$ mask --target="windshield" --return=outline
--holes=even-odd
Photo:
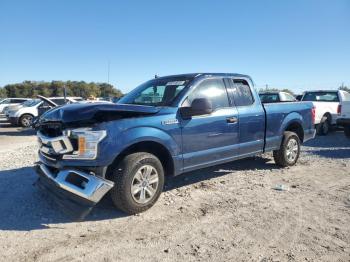
[[[303,101],[308,101],[325,102],[339,102],[338,93],[336,92],[306,92],[302,100]]]
[[[29,107],[34,106],[41,102],[41,100],[39,99],[32,99],[34,100],[29,100],[21,104],[25,107]]]
[[[167,78],[153,79],[141,85],[131,92],[122,98],[116,103],[121,104],[134,104],[138,105],[159,106],[170,106],[175,99],[179,94],[187,85],[193,78],[185,77],[169,77]]]

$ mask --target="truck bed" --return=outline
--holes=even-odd
[[[295,123],[296,126],[298,124],[302,127],[304,135],[304,142],[312,137],[314,131],[312,121],[312,117],[311,110],[313,106],[311,102],[287,102],[285,103],[271,103],[263,104],[264,109],[266,114],[265,123],[265,144],[264,151],[269,151],[274,150],[279,148],[282,140],[283,135],[283,131],[289,126]]]

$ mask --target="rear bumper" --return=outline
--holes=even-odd
[[[36,170],[39,177],[38,183],[39,187],[47,190],[51,194],[58,205],[71,215],[75,217],[82,218],[88,214],[91,210],[114,185],[113,182],[78,170],[70,169],[61,170],[57,173],[51,171],[49,167],[41,163],[36,166]]]
[[[345,127],[343,126],[350,126],[350,119],[348,118],[338,118],[337,121],[337,125]]]
[[[303,142],[305,142],[309,140],[314,139],[314,138],[316,134],[316,129],[314,128],[310,129],[309,129],[304,132],[304,138]]]

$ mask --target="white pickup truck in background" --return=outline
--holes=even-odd
[[[350,101],[342,101],[340,105],[340,115],[337,120],[337,125],[344,127],[344,132],[346,136],[346,137],[350,138]]]
[[[315,112],[316,114],[315,119],[315,123],[317,130],[318,134],[323,135],[327,135],[329,132],[332,126],[337,124],[337,120],[340,115],[341,105],[344,101],[350,101],[350,95],[348,92],[341,90],[321,90],[317,91],[306,91],[303,95],[301,101],[308,101],[312,102],[315,108]]]

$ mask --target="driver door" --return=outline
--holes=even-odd
[[[185,119],[181,118],[182,144],[184,171],[188,171],[202,167],[208,166],[217,163],[229,161],[238,155],[238,113],[236,109],[229,100],[223,78],[215,78],[205,79],[197,84],[187,97],[182,106],[190,106],[192,101],[197,98],[206,98],[212,103],[213,113],[206,115],[194,116],[190,119]]]

